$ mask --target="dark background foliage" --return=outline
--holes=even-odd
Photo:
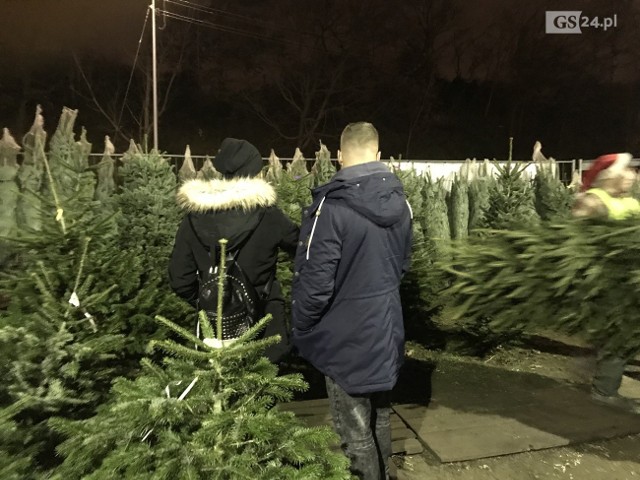
[[[546,35],[544,29],[545,11],[561,9],[557,2],[542,0],[525,4],[503,0],[485,0],[481,2],[409,0],[401,2],[350,0],[258,1],[158,0],[158,61],[161,150],[180,154],[188,143],[196,154],[214,154],[224,136],[249,137],[266,157],[272,147],[282,156],[291,156],[297,146],[310,158],[320,139],[335,153],[340,131],[347,122],[368,119],[381,130],[383,156],[410,158],[507,158],[509,137],[514,137],[514,158],[530,158],[530,147],[538,138],[556,158],[591,158],[609,151],[633,151],[639,147],[640,117],[637,109],[640,83],[636,69],[640,40],[637,26],[640,10],[632,1],[577,0],[569,6],[591,17],[617,15],[617,27],[609,30],[584,29],[581,35]],[[150,18],[141,37],[148,0],[96,2],[74,0],[5,2],[9,4],[0,24],[0,123],[9,127],[18,139],[30,128],[35,104],[42,104],[47,118],[56,117],[63,104],[80,110],[94,145],[108,132],[119,151],[125,150],[130,138],[140,141],[150,132]],[[143,40],[133,68],[138,39]]]

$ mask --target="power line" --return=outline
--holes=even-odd
[[[196,25],[206,27],[212,29],[256,39],[268,41],[284,45],[297,47],[301,46],[310,49],[317,49],[311,45],[293,42],[281,39],[276,39],[263,34],[238,28],[211,22],[163,10],[157,10],[170,18],[179,20]]]
[[[166,20],[166,16],[164,16],[163,19],[163,25],[160,27],[158,27],[158,30],[165,30],[167,24]],[[166,9],[166,6],[167,0],[163,0],[163,8]]]
[[[306,42],[299,42],[288,40],[275,38],[260,33],[209,21],[165,10],[157,10],[174,19],[217,30],[288,46],[295,47],[302,47],[312,51],[323,52],[327,52],[326,48],[318,47]],[[236,13],[210,7],[206,7],[186,0],[164,0],[165,4],[170,3],[179,8],[190,9],[207,14],[212,15],[224,16],[241,19],[263,28],[274,28],[281,32],[288,32],[297,36],[305,36],[310,40],[322,43],[324,44],[322,35],[314,32],[296,30],[284,27]],[[358,45],[368,45],[369,40],[361,40]]]
[[[137,62],[146,27],[149,16],[150,8],[147,9],[143,25],[136,52],[128,83],[123,100],[123,103],[119,115],[118,120],[116,125],[120,125],[124,110],[126,105],[127,97],[129,92]]]
[[[260,22],[253,18],[239,14],[219,9],[208,7],[184,0],[165,0],[174,4],[184,8],[189,8],[198,11],[214,15],[218,15],[231,17],[243,20],[249,23],[260,24]]]
[[[157,11],[164,14],[169,18],[171,18],[195,25],[208,27],[217,30],[219,30],[231,33],[235,33],[253,38],[262,39],[266,39],[267,37],[256,33],[239,29],[235,27],[231,27],[219,24],[215,24],[207,21],[187,16],[165,10],[158,9]]]
[[[278,25],[260,20],[247,16],[224,10],[208,7],[191,2],[187,0],[165,0],[168,2],[184,8],[190,8],[198,11],[215,15],[225,16],[243,20],[248,23],[260,26],[269,26],[274,28],[276,27],[280,30],[286,30],[298,34],[304,34],[311,35],[307,32],[302,32],[284,28]]]
[[[191,17],[164,10],[157,9],[158,12],[165,14],[167,18],[171,18],[211,29],[239,35],[260,40],[270,41],[271,42],[294,47],[302,47],[313,50],[319,50],[319,49],[308,44],[293,42],[282,39],[276,39],[259,33],[241,29],[236,27],[232,27],[225,25],[214,23],[204,20]]]

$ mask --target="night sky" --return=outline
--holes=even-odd
[[[640,26],[638,5],[631,1],[515,2],[510,0],[450,1],[405,0],[394,7],[388,1],[322,0],[246,0],[242,2],[199,0],[157,0],[157,6],[191,22],[158,16],[160,51],[160,91],[164,107],[161,119],[161,149],[178,153],[189,143],[196,153],[210,153],[225,135],[243,136],[255,142],[266,156],[272,147],[287,157],[297,145],[310,157],[321,138],[333,148],[342,126],[349,121],[368,119],[378,125],[389,154],[420,158],[503,157],[509,136],[514,136],[515,153],[526,156],[537,138],[558,157],[588,158],[608,150],[640,151]],[[127,87],[149,0],[0,0],[0,121],[19,137],[29,128],[36,103],[43,105],[50,133],[63,105],[80,109],[79,124],[86,126],[97,151],[104,134],[111,134],[121,148],[129,137],[142,136],[149,67],[150,20],[128,91]],[[565,8],[603,17],[617,14],[617,27],[606,32],[592,28],[581,35],[544,35],[545,11]],[[117,133],[112,121],[122,124]]]
[[[149,0],[108,0],[104,1],[84,0],[0,0],[2,11],[0,18],[0,45],[5,52],[20,55],[21,59],[36,59],[40,62],[45,56],[64,57],[71,51],[88,52],[98,52],[122,61],[131,61],[137,45]]]

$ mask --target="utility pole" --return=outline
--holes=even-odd
[[[152,0],[150,7],[152,12],[152,79],[153,101],[152,99],[153,107],[153,147],[156,152],[158,152],[158,109],[157,86],[157,62],[156,39],[156,0]]]

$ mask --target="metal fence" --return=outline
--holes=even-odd
[[[454,160],[452,159],[414,159],[408,160],[404,159],[398,160],[393,159],[393,163],[399,163],[404,166],[410,164],[418,171],[425,171],[428,167],[437,178],[437,171],[443,171],[449,173],[449,171],[458,171],[460,166],[465,163],[467,159]],[[556,160],[558,167],[558,177],[563,183],[567,184],[571,183],[573,172],[577,170],[581,174],[583,166],[587,164],[581,159],[572,159],[570,160]],[[171,164],[176,172],[181,168],[186,155],[168,154],[162,154]],[[198,171],[202,167],[207,159],[213,159],[213,157],[202,155],[191,155],[194,166]],[[90,165],[97,165],[104,154],[90,154]],[[112,157],[116,162],[116,171],[121,164],[121,160],[123,154],[113,154]],[[314,164],[315,158],[305,159],[308,169]],[[285,165],[291,162],[293,158],[285,158],[279,157],[281,162]],[[336,159],[329,159],[338,170],[340,168]],[[263,157],[263,163],[267,166],[269,158]],[[524,162],[531,162],[531,160],[516,160],[513,161]],[[504,160],[498,160],[497,163],[504,163]],[[388,161],[386,158],[382,161]]]
[[[424,172],[428,169],[431,173],[432,177],[449,176],[453,173],[458,172],[460,167],[469,159],[462,159],[458,160],[452,159],[402,159],[398,160],[394,159],[392,163],[399,163],[403,167],[410,165],[418,171]],[[589,166],[592,160],[572,159],[570,160],[556,160],[558,177],[564,184],[569,184],[575,171],[580,173]],[[162,154],[168,160],[177,174],[185,159],[185,154]],[[202,155],[190,155],[196,170],[200,170],[207,159],[213,159],[213,157]],[[90,167],[95,167],[104,155],[100,153],[90,153],[89,158]],[[122,164],[123,153],[110,155],[115,161],[115,175]],[[279,157],[284,166],[294,159],[290,157],[285,158]],[[305,159],[308,169],[314,164],[315,158]],[[632,159],[632,166],[640,167],[640,159]],[[330,160],[338,170],[340,168],[336,158]],[[515,159],[513,161],[530,163],[531,160],[521,160]],[[268,164],[269,157],[263,157],[264,165]],[[490,160],[501,164],[506,162],[503,160]],[[21,161],[22,154],[18,154],[18,160]],[[390,159],[381,159],[386,162]],[[485,161],[482,159],[477,162]]]

